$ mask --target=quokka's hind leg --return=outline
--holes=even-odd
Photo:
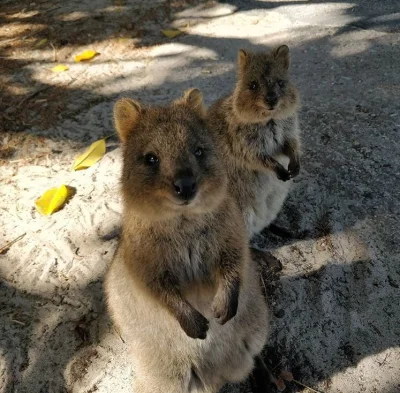
[[[259,267],[261,267],[265,266],[269,271],[278,272],[282,270],[282,265],[280,261],[280,260],[275,257],[268,251],[262,251],[254,248],[250,248],[252,260],[253,259]]]
[[[260,356],[255,356],[255,365],[253,370],[250,376],[250,384],[252,393],[268,393],[272,392],[271,386],[273,378],[271,373]]]
[[[264,228],[261,232],[269,232],[281,238],[286,239],[296,239],[296,234],[292,232],[288,229],[286,228],[273,223],[271,223],[268,227]]]
[[[286,228],[281,226],[274,223],[271,223],[268,227],[264,228],[261,232],[261,234],[267,235],[269,231],[269,233],[271,233],[276,236],[286,240],[296,240],[305,239],[310,236],[310,232],[306,230],[298,232],[293,231],[293,232]]]

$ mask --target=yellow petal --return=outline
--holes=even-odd
[[[106,143],[104,138],[100,140],[95,142],[82,154],[76,158],[74,164],[73,168],[76,172],[76,170],[85,169],[92,166],[104,156],[106,149]]]
[[[90,60],[100,53],[96,52],[98,51],[91,50],[87,50],[76,56],[75,57],[75,62],[78,62]]]
[[[51,69],[51,71],[52,71],[56,73],[58,73],[66,71],[70,68],[69,67],[65,65],[61,64],[60,64],[56,66]]]
[[[179,30],[162,30],[162,32],[166,37],[170,38],[174,38],[183,33],[183,31]]]
[[[68,189],[64,184],[59,187],[53,188],[46,191],[40,198],[35,201],[35,205],[37,209],[41,214],[46,215],[50,215],[61,208],[64,204],[69,196]]]

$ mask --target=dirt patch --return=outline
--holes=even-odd
[[[71,385],[83,379],[93,361],[94,360],[99,357],[99,351],[95,348],[91,348],[88,350],[71,365],[70,371]]]

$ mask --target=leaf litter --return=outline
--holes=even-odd
[[[162,30],[162,32],[166,37],[170,38],[174,38],[184,33],[182,30],[174,29],[176,30],[171,30],[165,29],[167,30]]]
[[[62,64],[60,64],[56,66],[51,69],[51,71],[55,73],[59,73],[69,70],[69,66]]]
[[[76,158],[73,166],[73,170],[77,171],[78,170],[85,169],[90,167],[100,160],[104,155],[106,151],[106,143],[105,138],[97,141],[91,144],[87,150]]]
[[[76,63],[77,62],[88,61],[99,55],[99,52],[98,52],[94,50],[87,50],[77,55],[76,55],[74,59]]]
[[[61,186],[52,188],[44,192],[42,196],[35,201],[36,208],[42,215],[47,216],[51,215],[62,208],[65,204],[75,193],[75,189],[66,185],[62,184]]]

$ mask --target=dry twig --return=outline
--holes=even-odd
[[[303,387],[306,388],[315,393],[323,393],[321,392],[316,390],[298,381],[294,379],[293,378],[293,382],[294,382]]]
[[[56,48],[53,43],[50,43],[50,44],[53,49],[53,61],[55,62],[57,61],[57,57]]]
[[[1,248],[0,249],[0,254],[1,254],[7,250],[15,243],[23,238],[26,234],[26,232],[15,239],[11,241]]]
[[[26,325],[25,323],[15,319],[11,319],[12,322],[19,324],[23,326],[27,326]]]

